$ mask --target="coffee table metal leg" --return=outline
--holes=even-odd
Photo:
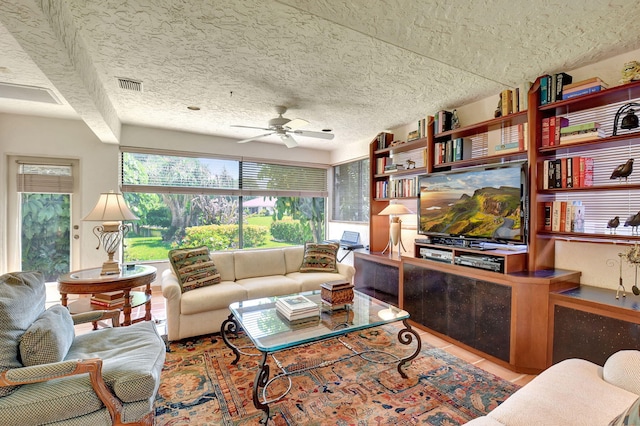
[[[237,336],[238,332],[239,326],[232,313],[226,320],[224,320],[221,326],[221,336],[225,344],[234,352],[235,356],[234,362],[233,360],[231,365],[235,365],[239,361],[240,357],[240,351],[228,340],[227,336],[227,332],[232,333]]]
[[[408,357],[402,358],[398,364],[397,369],[400,375],[404,378],[409,378],[406,374],[401,368],[402,366],[417,357],[420,352],[421,348],[421,339],[419,335],[416,331],[412,329],[407,320],[403,320],[404,328],[398,332],[398,338],[399,342],[405,345],[410,345],[415,337],[417,344],[416,349],[413,354],[409,355]]]
[[[253,397],[253,402],[255,407],[264,411],[266,415],[264,419],[264,425],[268,422],[270,412],[268,403],[263,403],[260,397],[259,392],[260,388],[264,388],[268,382],[270,372],[268,363],[267,362],[267,352],[262,352],[262,358],[259,370],[257,374],[254,382]]]

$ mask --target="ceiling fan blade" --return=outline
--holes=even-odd
[[[289,127],[288,128],[293,130],[301,128],[308,125],[309,123],[308,121],[301,119],[298,118],[291,120],[285,124],[285,127]]]
[[[270,128],[258,127],[251,126],[237,125],[232,125],[229,127],[246,128],[253,129],[264,130],[266,131],[271,130]]]
[[[268,133],[256,136],[246,139],[238,141],[237,143],[246,143],[263,137],[271,135],[276,132],[272,132]]]
[[[298,146],[298,144],[296,140],[290,135],[289,134],[285,134],[280,136],[282,141],[287,147],[288,148],[292,148]]]
[[[322,132],[310,131],[299,130],[295,130],[291,132],[301,136],[319,138],[328,140],[332,140],[333,139],[335,135],[331,133]]]

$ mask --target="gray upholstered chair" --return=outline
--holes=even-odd
[[[37,272],[17,272],[0,276],[0,425],[112,425],[128,424],[153,425],[154,402],[159,385],[161,371],[165,357],[165,345],[152,322],[142,322],[126,327],[117,327],[119,311],[98,311],[81,315],[79,319],[84,322],[95,321],[110,316],[115,326],[75,336],[74,319],[64,307],[57,305],[45,310],[45,286],[43,276]]]

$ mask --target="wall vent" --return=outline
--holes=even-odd
[[[129,90],[133,91],[142,92],[142,81],[132,79],[128,78],[123,78],[117,77],[119,87],[124,90]]]

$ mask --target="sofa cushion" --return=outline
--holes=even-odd
[[[286,271],[285,265],[284,252],[280,249],[263,249],[259,250],[240,250],[234,252],[235,272],[236,281],[248,278],[276,275],[285,275]]]
[[[300,267],[302,263],[304,256],[304,246],[293,246],[291,247],[283,247],[282,251],[283,250],[285,258],[286,272],[287,274],[295,272],[299,272]]]
[[[302,292],[316,290],[321,290],[321,284],[326,282],[333,281],[344,278],[346,280],[344,276],[340,274],[325,272],[308,273],[296,272],[285,275],[288,277],[300,283],[300,291]]]
[[[330,243],[325,244],[317,243],[306,243],[305,245],[303,261],[299,270],[301,272],[337,272],[336,260],[339,247],[339,245]]]
[[[73,320],[67,308],[60,305],[54,305],[42,313],[39,317],[27,330],[21,337],[19,347],[22,365],[29,366],[59,362],[63,360],[73,342],[75,336]]]
[[[249,300],[258,298],[291,294],[300,292],[300,284],[296,281],[283,275],[273,275],[269,276],[255,277],[236,281],[236,283],[242,286],[247,292],[247,297]]]
[[[640,351],[636,350],[622,350],[613,354],[608,358],[603,367],[603,379],[608,382],[635,394],[640,395]]]
[[[220,274],[221,281],[235,281],[236,277],[235,276],[234,255],[233,251],[215,251],[210,254],[211,258],[214,262]]]
[[[43,275],[38,272],[14,272],[0,276],[0,349],[0,372],[23,366],[19,359],[19,339],[45,309],[46,292]],[[6,396],[18,387],[0,387],[0,397]]]
[[[609,426],[624,426],[631,425],[635,426],[640,425],[640,398],[638,398],[630,407],[615,418],[609,423]]]
[[[188,315],[228,308],[231,303],[241,301],[247,300],[247,290],[233,281],[223,281],[215,286],[206,287],[201,289],[196,292],[189,292],[182,294],[180,302],[180,312],[184,315]]]
[[[208,247],[204,246],[170,250],[168,254],[171,264],[181,286],[182,292],[186,292],[194,289],[219,283],[221,281],[221,277],[215,265],[214,261],[211,260]]]

